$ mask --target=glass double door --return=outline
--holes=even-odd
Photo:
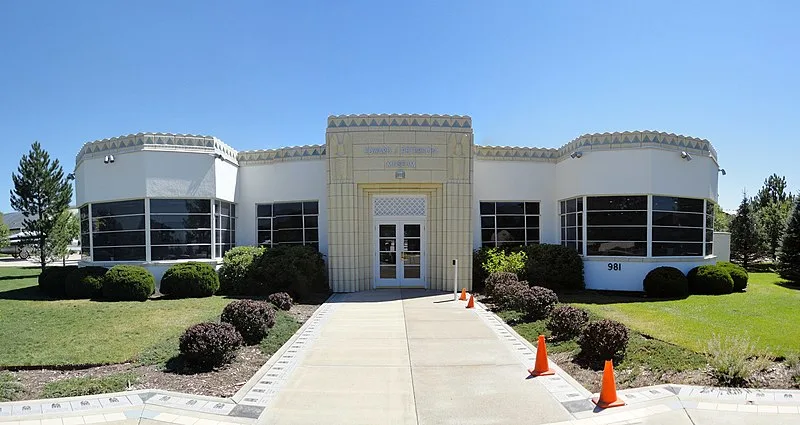
[[[424,225],[420,222],[377,223],[375,231],[376,236],[375,287],[425,287]]]

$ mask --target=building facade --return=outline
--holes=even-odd
[[[236,151],[215,137],[153,133],[143,133],[86,143],[76,158],[76,195],[81,217],[83,265],[142,264],[159,278],[170,265],[183,261],[202,261],[217,265],[226,251],[236,245],[308,244],[325,254],[332,291],[348,292],[387,287],[420,287],[450,291],[457,272],[459,286],[471,287],[472,252],[480,246],[547,243],[567,245],[583,255],[587,288],[640,291],[645,274],[659,265],[671,265],[686,271],[697,265],[715,263],[713,212],[717,197],[718,166],[716,152],[707,140],[651,131],[584,135],[557,149],[474,145],[471,117],[442,115],[346,115],[327,118],[326,144],[254,151]]]

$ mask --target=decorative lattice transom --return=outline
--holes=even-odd
[[[426,197],[397,197],[375,197],[373,200],[373,210],[375,216],[426,216]]]

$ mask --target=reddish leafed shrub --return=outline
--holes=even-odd
[[[293,306],[293,302],[292,298],[288,293],[284,292],[280,292],[269,295],[267,299],[271,304],[278,308],[282,310],[287,311]]]
[[[551,313],[547,323],[547,327],[553,334],[556,338],[564,340],[572,338],[579,335],[581,331],[588,321],[589,315],[587,311],[567,305],[562,305],[555,308]]]
[[[211,369],[231,362],[235,356],[236,349],[242,345],[242,337],[232,324],[226,323],[202,323],[190,326],[179,339],[179,348],[187,364],[202,369]]]
[[[518,294],[519,298],[518,302],[520,311],[524,313],[527,319],[532,320],[540,320],[546,318],[550,313],[558,302],[558,298],[554,291],[538,286],[534,286],[522,291]]]
[[[224,308],[221,317],[221,321],[225,323],[230,323],[242,336],[246,344],[256,344],[262,340],[267,334],[269,330],[275,324],[275,311],[273,306],[269,302],[244,299],[233,301]]]
[[[623,356],[629,340],[629,333],[627,328],[624,324],[614,321],[606,319],[588,323],[583,329],[579,338],[578,343],[581,349],[581,356],[589,360],[597,362],[607,360],[618,359]]]

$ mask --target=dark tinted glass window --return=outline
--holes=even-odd
[[[210,229],[211,225],[210,221],[211,219],[210,215],[151,215],[151,229],[192,229],[205,228]]]
[[[587,239],[591,241],[647,241],[647,227],[587,227]]]
[[[303,213],[308,215],[309,214],[318,214],[318,202],[304,202],[303,205]]]
[[[654,242],[653,245],[653,256],[703,256],[703,243],[676,243]]]
[[[80,216],[80,220],[88,220],[89,218],[89,209],[88,205],[84,205],[86,206],[82,206],[79,211]]]
[[[652,232],[653,241],[667,241],[674,242],[681,241],[694,242],[698,241],[702,242],[703,234],[703,229],[701,228],[664,227],[653,227]]]
[[[316,246],[319,239],[318,230],[318,219],[319,205],[318,201],[308,201],[304,202],[294,202],[257,205],[257,213],[258,243],[262,245],[281,244],[303,244]]]
[[[211,245],[178,245],[176,246],[153,246],[151,249],[151,258],[154,260],[175,260],[186,259],[209,258],[211,257]]]
[[[496,202],[496,215],[514,214],[525,214],[524,207],[525,203],[521,202]]]
[[[144,261],[146,258],[145,249],[144,245],[139,247],[129,247],[107,248],[101,248],[95,247],[93,251],[93,261]]]
[[[610,212],[587,212],[587,225],[592,226],[619,225],[647,225],[647,211],[612,211]]]
[[[491,202],[480,202],[480,214],[491,214],[491,215],[495,214],[495,203]]]
[[[108,216],[144,214],[144,200],[135,200],[112,202],[92,204],[92,215],[94,218]]]
[[[535,215],[539,215],[540,213],[540,204],[537,202],[526,202],[525,205],[525,214],[531,215],[531,214]]]
[[[92,230],[95,232],[116,231],[123,230],[144,230],[145,226],[144,215],[135,215],[131,216],[105,217],[97,218],[93,219],[93,225]]]
[[[185,214],[198,213],[205,213],[210,214],[211,210],[210,200],[204,199],[193,200],[171,199],[150,199],[150,214],[165,213]]]
[[[703,227],[703,218],[702,214],[690,214],[653,211],[653,225],[658,226],[694,227]]]
[[[280,216],[273,218],[272,224],[274,229],[303,229],[303,216]]]
[[[302,203],[297,202],[295,203],[279,203],[273,204],[273,216],[294,215],[302,215]]]
[[[609,196],[587,197],[586,237],[587,243],[587,255],[642,256],[647,255],[647,196]],[[575,217],[580,221],[583,217]]]
[[[151,245],[184,244],[211,244],[211,230],[155,230],[151,232]]]
[[[608,256],[646,256],[647,252],[647,242],[587,242],[587,255]]]
[[[587,197],[587,211],[597,210],[647,210],[647,196],[601,196],[599,197]]]
[[[145,233],[138,231],[123,231],[121,232],[106,232],[93,234],[93,243],[94,247],[107,246],[118,246],[141,245],[145,245]]]
[[[480,216],[482,242],[484,246],[488,244],[492,246],[505,245],[522,245],[539,243],[539,202],[505,202],[479,202],[481,217]]]
[[[672,197],[653,196],[653,210],[665,211],[688,212],[694,212],[703,213],[704,201],[701,199],[696,199]]]
[[[266,204],[264,205],[257,205],[257,217],[271,217],[272,215],[272,205],[270,204]]]

